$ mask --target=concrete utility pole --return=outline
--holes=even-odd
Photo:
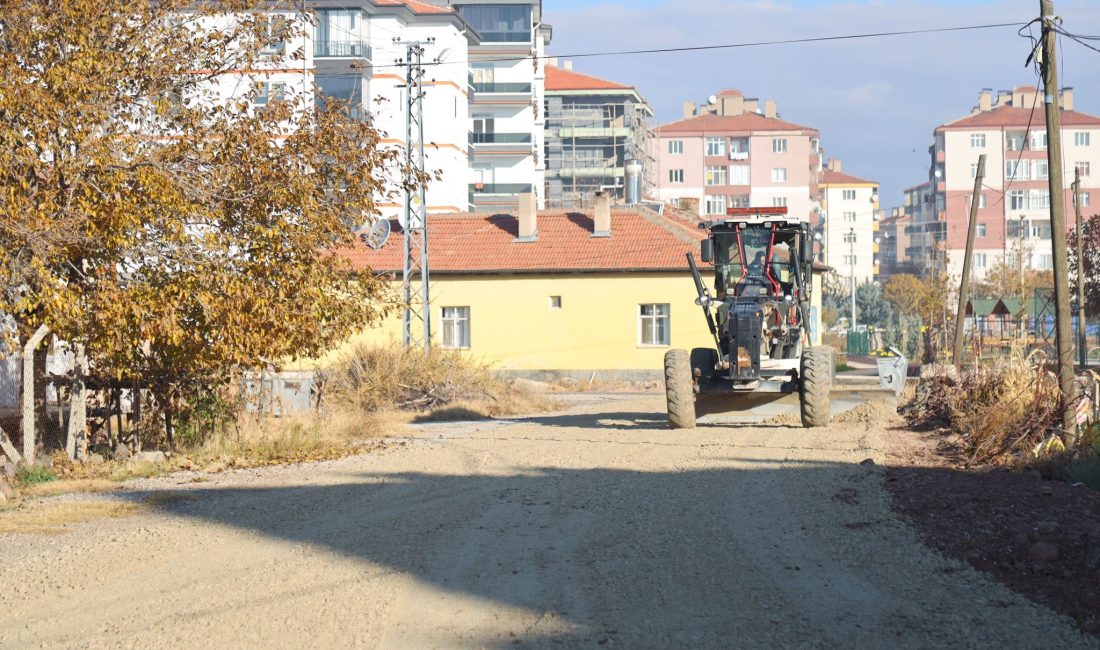
[[[970,281],[974,242],[976,235],[977,219],[986,165],[986,154],[981,154],[978,163],[970,209],[968,230],[955,324],[953,356],[953,365],[960,368],[962,361],[962,355],[965,315],[965,308],[970,287]]]
[[[1078,329],[1078,357],[1083,370],[1087,365],[1087,335],[1084,288],[1085,279],[1083,249],[1083,226],[1080,202],[1080,169],[1075,167],[1075,178],[1072,188],[1075,213],[1077,272]]]
[[[1042,58],[1041,62],[1044,90],[1048,152],[1051,232],[1054,273],[1056,347],[1058,355],[1058,374],[1062,400],[1062,423],[1067,448],[1072,448],[1076,442],[1076,421],[1075,417],[1077,390],[1073,360],[1073,343],[1071,330],[1070,301],[1068,281],[1068,260],[1066,236],[1065,187],[1063,179],[1060,102],[1057,72],[1055,17],[1053,0],[1040,0],[1042,31]]]
[[[849,260],[851,273],[850,274],[851,302],[851,322],[850,329],[854,331],[856,326],[856,292],[855,269],[855,257],[854,253],[855,237],[854,227],[851,227],[849,235],[850,253]]]

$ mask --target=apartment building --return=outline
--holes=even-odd
[[[843,172],[841,162],[831,159],[820,177],[819,188],[821,198],[815,226],[815,231],[821,235],[820,260],[835,270],[838,275],[846,279],[854,277],[857,283],[872,282],[879,273],[879,253],[881,240],[879,228],[879,204],[878,183],[860,178]]]
[[[469,101],[469,123],[470,175],[467,200],[477,211],[497,211],[514,209],[519,194],[534,193],[539,207],[545,206],[544,140],[545,120],[544,106],[545,52],[553,34],[550,26],[542,23],[542,0],[517,1],[483,0],[472,2],[445,0],[432,0],[431,5],[453,8],[477,38],[469,44],[469,82],[472,89]]]
[[[979,155],[987,154],[984,189],[979,198],[973,262],[973,276],[980,279],[999,258],[1035,270],[1052,269],[1049,174],[1047,159],[1048,135],[1044,126],[1044,109],[1040,92],[1033,86],[1019,86],[1009,91],[981,90],[977,106],[966,116],[938,127],[934,130],[930,178],[935,182],[931,201],[937,218],[924,224],[933,240],[919,246],[943,250],[945,269],[952,275],[961,275],[971,200]],[[1082,182],[1080,201],[1086,215],[1095,210],[1094,201],[1100,198],[1100,118],[1075,110],[1073,89],[1061,90],[1062,136],[1065,165],[1064,190],[1068,225],[1075,224],[1071,185],[1075,169],[1080,171]],[[921,258],[936,264],[932,255]]]
[[[695,204],[700,215],[723,215],[729,207],[787,206],[791,214],[811,216],[818,193],[817,181],[821,168],[822,156],[818,130],[779,119],[774,101],[746,98],[737,90],[726,90],[710,98],[707,104],[696,108],[692,102],[685,102],[683,120],[656,127],[653,141],[658,200],[686,206]]]
[[[920,184],[903,190],[903,204],[898,209],[905,218],[904,230],[898,234],[899,244],[897,250],[899,264],[903,262],[910,271],[921,272],[933,267],[937,260],[942,261],[939,243],[943,241],[945,231],[938,217],[942,207],[937,208],[932,181]]]
[[[619,202],[626,202],[628,193],[635,203],[651,192],[649,178],[642,172],[652,167],[649,160],[649,123],[654,111],[634,87],[576,72],[569,60],[559,67],[553,59],[546,69],[546,203],[551,208],[578,208],[591,205],[597,191],[603,191]]]
[[[875,279],[882,282],[894,274],[910,272],[912,268],[907,252],[912,239],[911,228],[913,222],[912,217],[906,214],[904,206],[892,208],[889,216],[885,216],[879,223],[880,250],[879,257],[879,271]]]

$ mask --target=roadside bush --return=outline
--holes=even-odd
[[[375,347],[361,344],[356,346],[323,373],[322,378],[325,403],[329,408],[353,407],[368,412],[396,409],[421,413],[447,411],[460,415],[502,416],[541,410],[547,405],[547,400],[510,382],[492,377],[488,367],[456,351],[434,350],[428,355],[418,350],[407,351],[393,347]]]
[[[1011,360],[958,373],[946,369],[922,379],[916,398],[904,411],[911,424],[926,426],[945,426],[959,435],[972,462],[1005,462],[1033,457],[1059,423],[1059,392],[1056,378],[1042,368],[1037,369],[1022,360]]]

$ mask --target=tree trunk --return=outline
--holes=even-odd
[[[48,340],[34,349],[34,396],[35,422],[37,444],[48,447],[52,443],[51,436],[52,423],[48,417],[46,389],[49,383],[47,365],[50,344]]]
[[[131,387],[132,395],[132,423],[134,452],[137,453],[141,452],[141,440],[140,435],[142,412],[142,394],[141,389],[136,383]]]
[[[74,378],[70,391],[70,411],[66,441],[66,452],[70,460],[76,459],[78,451],[78,441],[80,444],[79,450],[81,459],[86,458],[86,419],[87,397],[84,381],[87,363],[83,343],[74,345]]]
[[[22,371],[22,419],[23,451],[24,460],[28,464],[34,464],[36,452],[35,445],[35,378],[34,372],[35,350],[45,337],[48,332],[47,326],[41,325],[28,340],[23,348],[22,355],[23,366]]]

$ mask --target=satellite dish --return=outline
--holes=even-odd
[[[435,59],[435,63],[442,63],[446,60],[450,53],[450,48],[444,48]]]
[[[359,237],[361,241],[369,247],[376,250],[384,246],[388,239],[391,232],[391,228],[389,220],[385,219],[377,219],[366,232],[360,232]]]
[[[712,95],[708,97],[708,103],[711,104],[716,104],[717,102],[717,97],[716,95]]]

